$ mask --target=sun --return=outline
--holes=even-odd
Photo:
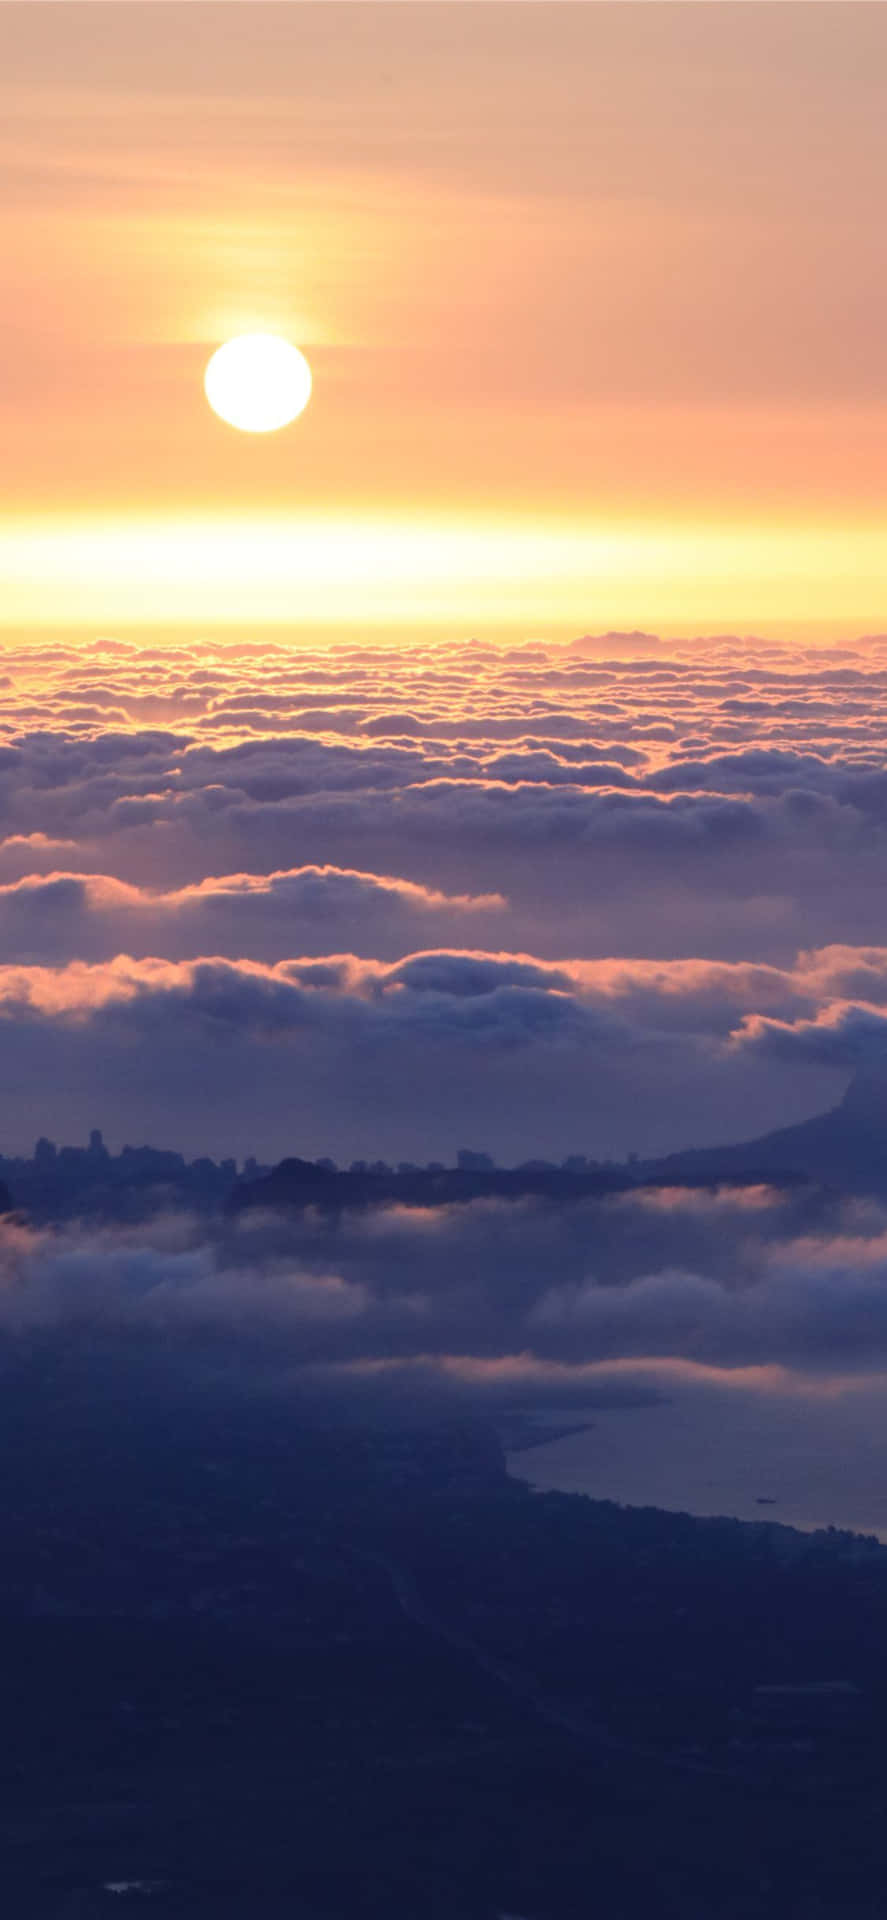
[[[303,412],[311,394],[312,378],[308,363],[301,351],[281,336],[265,333],[249,333],[232,338],[213,353],[205,369],[204,388],[210,407],[226,423],[246,433],[268,433],[288,425]]]

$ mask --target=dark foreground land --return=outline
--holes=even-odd
[[[711,1916],[846,1920],[884,1913],[887,1841],[881,1817],[887,1785],[887,1552],[869,1541],[628,1510],[571,1496],[535,1495],[506,1477],[496,1437],[482,1425],[361,1427],[205,1387],[158,1401],[137,1378],[104,1380],[97,1359],[7,1367],[0,1420],[5,1485],[0,1650],[0,1902],[11,1920],[76,1920],[122,1911],[175,1920],[493,1920],[505,1914],[535,1920],[711,1920]]]

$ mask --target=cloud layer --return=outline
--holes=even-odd
[[[0,756],[0,1033],[4,1058],[3,1149],[24,1150],[38,1134],[77,1140],[94,1124],[116,1145],[147,1140],[193,1153],[449,1159],[464,1145],[502,1157],[649,1154],[751,1136],[833,1105],[857,1069],[887,1068],[887,936],[882,903],[887,834],[887,639],[807,651],[730,638],[664,643],[640,632],[556,644],[293,647],[282,642],[7,646]],[[4,1354],[76,1324],[97,1342],[338,1395],[594,1409],[614,1488],[644,1498],[651,1455],[677,1463],[688,1422],[714,1460],[793,1459],[805,1486],[826,1485],[823,1448],[867,1494],[852,1515],[838,1488],[822,1517],[879,1524],[872,1460],[887,1373],[887,1214],[875,1203],[763,1187],[745,1191],[636,1193],[559,1209],[531,1202],[347,1215],[338,1223],[248,1215],[223,1227],[178,1216],[132,1229],[5,1227],[0,1248],[0,1348]]]
[[[777,1518],[887,1532],[880,1466],[887,1433],[887,1212],[882,1205],[762,1186],[741,1191],[635,1191],[558,1208],[532,1201],[347,1213],[336,1220],[254,1213],[226,1222],[162,1216],[133,1228],[70,1225],[43,1233],[9,1221],[0,1228],[0,1377],[37,1357],[43,1378],[55,1355],[66,1379],[73,1367],[101,1394],[120,1377],[136,1382],[146,1417],[183,1384],[212,1385],[214,1393],[284,1393],[293,1405],[324,1406],[324,1417],[429,1417],[459,1408],[511,1423],[517,1409],[592,1420],[591,1433],[560,1462],[521,1454],[518,1470],[617,1497],[757,1517],[756,1487],[774,1494]]]
[[[23,1147],[34,1132],[80,1133],[89,1120],[118,1138],[155,1136],[190,1151],[447,1156],[469,1140],[506,1156],[647,1153],[750,1134],[803,1117],[837,1098],[855,1067],[882,1052],[886,969],[880,881],[887,844],[887,639],[813,650],[725,638],[664,643],[635,632],[529,645],[291,646],[279,641],[139,645],[127,640],[7,647],[0,759],[0,1004],[9,1064],[4,1146]]]

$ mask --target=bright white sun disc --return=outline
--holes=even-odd
[[[262,333],[236,336],[217,349],[208,362],[204,377],[205,393],[211,407],[222,420],[241,431],[259,433],[274,431],[290,423],[304,410],[311,393],[312,377],[307,361],[299,349],[280,336]]]

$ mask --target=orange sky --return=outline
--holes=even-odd
[[[878,625],[887,603],[887,411],[885,9],[862,4],[505,4],[243,3],[39,4],[0,5],[0,156],[2,203],[0,619],[8,625],[146,621],[453,622],[556,631],[611,625]],[[277,436],[240,436],[211,416],[201,392],[203,362],[221,338],[258,327],[288,333],[309,355],[316,387],[305,417]]]

